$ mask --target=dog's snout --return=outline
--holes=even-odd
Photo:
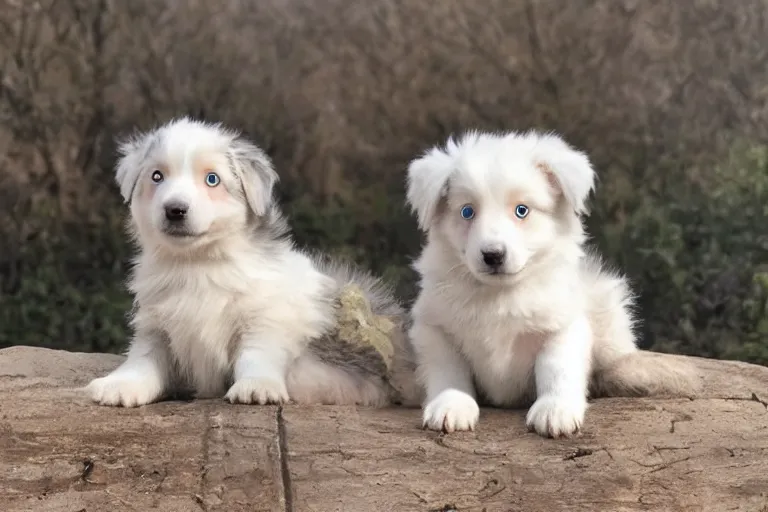
[[[483,262],[489,267],[493,269],[497,269],[503,265],[506,257],[506,252],[504,248],[498,247],[493,247],[481,251]]]
[[[188,212],[189,208],[188,204],[180,202],[171,202],[164,205],[166,219],[170,221],[176,222],[185,220]]]

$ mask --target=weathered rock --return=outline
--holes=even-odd
[[[695,399],[605,399],[593,401],[582,437],[569,440],[547,440],[525,430],[524,411],[483,410],[477,432],[445,435],[420,430],[419,410],[396,408],[234,406],[218,400],[184,402],[172,401],[131,409],[101,407],[90,403],[78,387],[114,368],[123,358],[113,355],[72,353],[25,347],[0,350],[0,510],[61,512],[134,511],[427,511],[432,510],[483,511],[768,511],[768,368],[733,362],[691,359],[705,376],[704,391]]]

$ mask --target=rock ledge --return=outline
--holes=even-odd
[[[109,408],[92,405],[78,388],[120,364],[121,356],[74,353],[27,347],[0,349],[0,510],[61,512],[134,511],[439,511],[613,511],[768,511],[768,368],[733,362],[692,359],[705,376],[705,389],[697,399],[604,399],[593,402],[582,437],[570,440],[546,440],[524,430],[524,411],[483,410],[478,432],[447,435],[421,431],[419,410],[403,408],[371,409],[348,407],[284,407],[232,406],[220,400],[161,403],[135,409]]]

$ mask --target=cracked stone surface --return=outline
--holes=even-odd
[[[0,350],[0,510],[70,512],[147,510],[178,511],[535,511],[768,511],[768,368],[740,363],[695,359],[705,378],[705,390],[695,399],[603,399],[592,402],[582,437],[569,440],[546,440],[524,430],[524,411],[483,410],[477,432],[446,435],[422,431],[418,409],[371,409],[348,407],[234,406],[218,400],[161,403],[135,409],[107,408],[91,404],[78,388],[115,367],[123,358],[114,355],[73,353],[24,347]]]

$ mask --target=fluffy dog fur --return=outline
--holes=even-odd
[[[353,281],[364,289],[375,313],[398,317],[403,312],[390,291],[377,279],[350,266],[321,257],[311,257],[295,249],[289,237],[287,226],[271,196],[278,177],[267,157],[258,147],[219,125],[207,124],[184,118],[122,143],[116,178],[125,201],[130,203],[130,229],[140,249],[129,286],[136,298],[132,324],[135,333],[125,362],[108,376],[93,380],[87,388],[93,400],[105,405],[141,406],[178,392],[192,391],[198,397],[224,396],[231,402],[264,404],[291,401],[299,403],[382,405],[402,399],[409,391],[408,375],[413,373],[407,344],[395,346],[394,379],[386,380],[357,356],[336,353],[323,338],[335,322],[334,301],[339,287]]]
[[[427,152],[409,165],[407,199],[428,239],[414,267],[420,274],[420,292],[414,307],[410,336],[417,355],[418,375],[427,391],[422,420],[427,428],[450,431],[474,429],[480,417],[477,396],[490,405],[508,407],[531,405],[526,420],[528,427],[545,436],[568,436],[578,431],[584,421],[588,394],[611,395],[690,394],[698,383],[690,367],[659,360],[636,348],[631,310],[631,294],[623,277],[605,269],[598,256],[585,248],[586,235],[581,222],[595,178],[589,158],[554,135],[533,133],[470,134]]]

